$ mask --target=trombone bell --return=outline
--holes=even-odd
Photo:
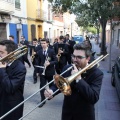
[[[71,95],[71,91],[72,93],[70,85],[67,79],[62,77],[63,76],[61,76],[57,74],[57,75],[54,76],[55,82],[55,83],[59,89],[59,90],[63,92],[64,95]]]

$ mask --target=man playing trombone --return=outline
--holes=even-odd
[[[42,66],[44,67],[39,69],[40,79],[40,88],[42,88],[46,83],[51,81],[53,79],[53,75],[55,75],[55,67],[54,67],[57,62],[57,58],[56,58],[54,50],[50,48],[48,48],[48,43],[46,39],[42,39],[41,42],[42,49],[37,53],[38,57],[38,66]],[[42,102],[45,98],[44,93],[44,89],[40,91],[41,99]],[[42,107],[45,103],[45,102],[39,106],[40,107]]]
[[[99,100],[100,91],[103,77],[103,75],[102,71],[98,69],[96,64],[95,66],[85,70],[85,72],[83,72],[80,74],[74,79],[72,80],[75,80],[71,82],[70,87],[72,91],[72,93],[68,96],[65,95],[64,98],[62,112],[62,116],[61,120],[95,120],[95,112],[94,107],[95,103]],[[83,43],[79,44],[76,44],[74,47],[74,51],[72,56],[72,60],[74,64],[74,66],[73,64],[74,69],[67,72],[62,76],[66,78],[72,76],[71,78],[73,78],[74,73],[77,73],[78,71],[82,71],[88,64],[90,60],[91,52],[89,48]],[[48,97],[53,98],[51,97],[50,97],[57,88],[54,84],[50,89],[45,90],[44,95],[45,93],[45,97]],[[69,67],[72,65],[68,65],[64,67],[63,70],[64,71]]]
[[[25,77],[26,73],[26,69],[22,62],[19,60],[14,60],[14,57],[12,62],[9,61],[12,56],[8,56],[8,54],[13,52],[16,48],[16,44],[13,41],[9,40],[2,40],[4,41],[0,41],[0,116],[4,115],[6,113],[14,107],[24,100],[23,94],[24,86]],[[1,120],[17,120],[22,117],[23,113],[23,105],[19,107],[18,108],[8,115],[3,119]],[[5,59],[7,60],[2,61],[3,58],[5,57],[7,56],[9,57]],[[15,54],[16,53],[12,54],[15,55]],[[7,62],[8,61],[10,62]]]

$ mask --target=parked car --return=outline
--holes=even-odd
[[[117,57],[113,66],[112,69],[111,81],[112,87],[113,85],[116,89],[119,99],[120,101],[120,57]]]
[[[73,40],[77,43],[80,43],[84,41],[84,37],[81,35],[77,35],[73,36]]]

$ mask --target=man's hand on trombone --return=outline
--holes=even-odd
[[[82,69],[80,68],[78,69],[75,64],[71,64],[73,65],[73,68],[71,72],[71,75],[75,73],[76,73]],[[81,79],[81,75],[79,75],[76,79],[76,80],[80,80]]]
[[[4,63],[0,62],[0,68],[6,68],[7,64],[8,63]]]
[[[52,99],[53,98],[52,94],[53,96],[53,91],[50,89],[46,89],[44,92],[45,99],[46,98]]]
[[[47,62],[46,60],[44,66],[46,66],[46,67],[50,65],[50,63],[47,59]]]

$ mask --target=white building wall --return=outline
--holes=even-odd
[[[52,5],[47,1],[49,0],[44,0],[43,3],[43,8],[42,8],[45,12],[46,17],[46,21],[43,22],[43,31],[46,32],[47,32],[47,38],[51,39],[50,40],[51,43],[52,41],[53,35],[52,30],[53,32],[52,18],[52,11],[50,8],[50,19],[49,21],[48,16],[49,12],[48,14],[49,9],[48,11],[48,5]]]
[[[27,8],[26,1],[27,0],[20,0],[21,4],[21,5],[20,9],[15,8],[15,13],[13,15],[13,21],[16,23],[20,22],[19,19],[20,18],[21,18],[21,22],[24,24],[27,24],[27,10],[26,6]]]
[[[60,35],[63,35],[64,37],[64,23],[62,22],[60,22],[56,20],[54,20],[53,25],[53,32],[54,36],[53,37],[53,42],[55,38],[59,38]],[[62,32],[62,33],[61,34],[61,32]]]
[[[115,24],[114,29],[112,32],[112,44],[113,44],[119,47],[120,43],[120,25],[116,25]],[[111,34],[110,29],[110,24],[107,24],[106,29],[106,30],[108,34],[107,37],[108,35],[109,42],[111,38],[111,36],[110,38]],[[113,24],[114,24],[114,23],[113,22]]]
[[[113,35],[114,39],[114,44],[118,45],[118,42],[120,45],[120,25],[118,25],[114,27],[114,32],[113,30],[114,33],[114,37]]]

